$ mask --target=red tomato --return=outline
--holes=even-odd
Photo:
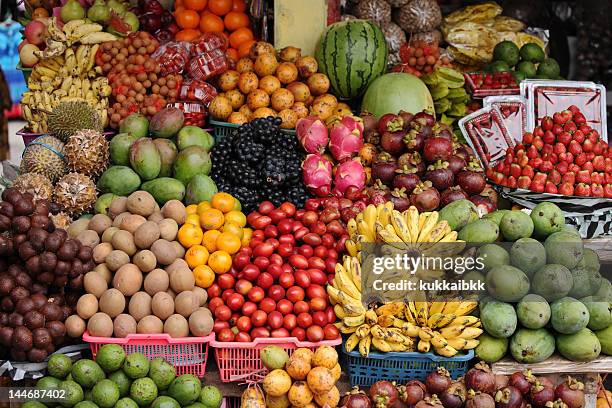
[[[247,295],[250,301],[257,303],[261,301],[265,296],[265,291],[261,287],[255,286],[250,289]]]
[[[253,286],[251,282],[245,279],[239,279],[236,283],[235,288],[236,292],[242,295],[246,296],[250,290]]]
[[[283,210],[279,209],[275,209],[271,211],[269,215],[271,219],[274,224],[278,224],[283,219],[287,218],[287,215]]]
[[[252,282],[256,281],[259,276],[261,272],[261,270],[256,265],[252,264],[247,264],[244,269],[241,271],[243,278],[251,282]]]
[[[236,334],[234,341],[239,342],[251,342],[251,338],[249,334],[245,332],[238,332],[240,333]]]
[[[308,228],[304,227],[300,227],[296,229],[293,234],[296,240],[300,240],[309,232]],[[295,224],[294,227],[295,229]]]
[[[321,258],[326,258],[328,255],[328,249],[325,247],[321,245],[314,247],[314,256]]]
[[[308,260],[308,267],[312,269],[326,270],[325,269],[325,261],[322,259],[318,257],[310,257]]]
[[[232,289],[228,289],[223,292],[222,297],[223,301],[226,302],[230,295],[234,294],[235,292],[236,291]]]
[[[264,215],[257,218],[253,220],[250,223],[254,229],[260,229],[262,230],[267,226],[271,224],[272,220],[269,216]]]
[[[249,264],[250,260],[250,256],[246,253],[242,252],[238,252],[234,257],[233,261],[233,265],[237,270],[242,271],[245,266]]]
[[[272,285],[274,280],[272,275],[267,272],[263,272],[265,273],[261,273],[257,279],[257,285],[264,289],[268,289]]]
[[[288,244],[292,246],[295,245],[295,241],[296,243],[294,236],[288,233],[282,235],[278,238],[281,245],[284,244]]]
[[[252,240],[255,239],[262,241],[266,238],[265,237],[264,234],[262,230],[254,230],[252,236]]]
[[[324,338],[324,333],[323,329],[319,326],[314,325],[314,326],[309,326],[306,332],[306,336],[309,341],[312,342],[319,342],[323,340]]]
[[[327,307],[328,306],[326,298],[317,297],[310,299],[310,309],[313,311],[324,311]]]
[[[221,295],[221,289],[217,283],[213,283],[207,290],[208,298],[211,299],[215,297],[220,297]]]
[[[293,308],[293,304],[288,300],[286,299],[282,299],[277,302],[277,306],[276,308],[281,314],[286,315],[292,312]]]
[[[262,327],[266,324],[267,320],[267,313],[262,310],[256,310],[251,316],[251,321],[254,327]]]
[[[317,298],[325,298],[327,297],[327,293],[323,286],[319,285],[315,285],[313,284],[307,288],[307,294],[310,299]]]
[[[278,254],[276,252],[269,257],[270,263],[270,264],[277,265],[282,265],[284,262],[283,258]]]
[[[335,243],[336,243],[335,239],[332,234],[326,233],[321,236],[322,244],[324,246],[329,249],[335,247]]]
[[[267,268],[267,273],[271,275],[274,279],[278,279],[284,272],[282,266],[277,264],[272,264]]]
[[[258,212],[261,214],[266,215],[270,213],[271,211],[275,209],[275,207],[273,203],[269,201],[264,201],[258,205]]]
[[[268,258],[274,251],[274,248],[272,244],[265,242],[267,243],[262,243],[258,245],[254,248],[253,253],[257,258],[259,256]]]
[[[270,337],[270,333],[269,330],[263,327],[257,327],[251,331],[251,335],[253,339],[260,338],[266,338]]]
[[[233,287],[235,283],[235,279],[231,274],[227,273],[216,276],[217,277],[217,281],[220,288],[225,290],[229,289]]]
[[[288,330],[293,330],[297,325],[297,319],[295,315],[293,314],[289,314],[284,316],[283,321],[283,327]]]
[[[294,247],[290,244],[283,244],[281,243],[278,248],[277,252],[281,257],[286,258],[290,257],[294,252]]]
[[[317,311],[312,314],[312,318],[313,324],[323,327],[328,324],[327,316],[325,312],[323,311]]]
[[[244,303],[244,304],[241,311],[244,316],[251,316],[257,309],[257,305],[254,303],[250,301],[248,301]]]
[[[253,261],[253,264],[258,267],[260,271],[266,271],[270,264],[270,261],[268,257],[261,256],[257,256]]]
[[[235,337],[235,336],[231,329],[227,328],[223,328],[218,334],[217,332],[217,337],[218,341],[223,342],[233,342]]]
[[[289,262],[294,268],[299,269],[307,269],[308,267],[308,261],[306,257],[302,255],[296,254],[295,254],[291,256],[290,255]]]
[[[279,209],[283,211],[288,217],[291,217],[295,215],[296,211],[296,206],[293,204],[289,202],[283,202],[279,207]]]
[[[274,225],[269,225],[264,228],[264,234],[266,238],[274,238],[278,237],[279,233],[279,232],[276,226]]]
[[[272,285],[267,291],[267,294],[270,298],[276,302],[284,298],[285,296],[285,290],[282,286],[278,285],[274,284],[276,285]]]
[[[210,311],[214,313],[215,309],[220,306],[224,304],[224,302],[222,298],[218,297],[214,297],[209,300],[208,307]]]
[[[232,312],[231,311],[229,307],[225,305],[218,306],[215,310],[214,314],[216,319],[223,321],[228,321],[231,317]]]
[[[280,312],[276,311],[271,311],[268,315],[267,321],[269,326],[273,329],[277,329],[283,326],[283,316]]]
[[[267,313],[269,313],[276,310],[276,303],[273,299],[269,298],[265,298],[260,302],[259,307],[260,309]]]
[[[241,309],[245,302],[244,296],[238,293],[234,293],[228,297],[227,304],[227,305],[232,311],[236,311],[241,310]]]
[[[294,303],[293,312],[296,314],[305,313],[309,311],[310,309],[309,305],[307,302],[303,301],[299,301]]]
[[[304,244],[305,245],[301,245],[298,249],[298,253],[303,256],[307,258],[311,257],[314,253],[313,249],[310,245]]]
[[[294,275],[290,273],[284,272],[283,271],[278,278],[279,285],[285,289],[290,287],[294,285],[295,281]]]
[[[272,330],[271,335],[271,337],[276,338],[286,338],[290,335],[288,330],[284,328],[280,328],[278,329]]]
[[[309,327],[313,324],[313,320],[312,316],[308,313],[301,313],[297,315],[297,323],[299,327],[301,327],[305,329]]]
[[[339,330],[336,326],[332,324],[329,324],[325,326],[324,331],[324,336],[325,340],[333,340],[337,339],[340,335],[340,331]]]
[[[303,288],[306,288],[311,285],[311,280],[308,271],[301,269],[300,269],[295,272],[295,281],[297,285]]]
[[[289,288],[288,288],[286,292],[286,295],[287,299],[294,303],[298,302],[303,300],[305,296],[304,289],[298,286],[293,286]]]
[[[310,226],[310,232],[314,233],[321,236],[325,234],[326,234],[326,224],[321,221],[317,221],[315,224]]]
[[[292,219],[287,218],[280,221],[277,226],[278,228],[279,233],[285,235],[285,234],[289,234],[293,229],[293,223],[294,223]]]
[[[327,275],[322,271],[318,269],[308,269],[307,271],[310,281],[312,284],[321,285],[326,285],[327,283]],[[297,276],[296,279],[297,281]]]
[[[247,316],[242,316],[237,319],[236,324],[237,329],[242,332],[247,332],[251,330],[252,326],[251,319]]]
[[[213,330],[215,333],[219,333],[222,329],[229,329],[230,327],[229,322],[225,321],[215,320],[214,324],[213,325]]]
[[[300,341],[304,341],[306,338],[306,334],[305,330],[299,327],[295,327],[291,332],[291,336],[294,337],[295,337]]]

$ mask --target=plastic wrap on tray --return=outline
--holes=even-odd
[[[204,81],[212,77],[220,74],[224,72],[228,69],[228,60],[224,53],[221,49],[215,49],[213,50],[204,52],[192,58],[188,67],[188,71],[192,78],[200,81]]]
[[[151,55],[160,66],[161,70],[160,72],[163,76],[175,73],[179,74],[183,72],[190,60],[193,47],[193,44],[186,42],[169,42],[162,45]]]
[[[484,98],[484,107],[490,106],[498,111],[511,139],[512,139],[516,145],[522,143],[523,135],[527,129],[527,113],[525,100],[519,96],[512,95],[508,96],[492,96]]]
[[[194,102],[175,102],[166,106],[178,108],[182,110],[184,115],[184,125],[195,126],[201,127],[204,126],[207,114],[206,107],[202,103]]]
[[[211,85],[206,82],[193,79],[194,80],[187,80],[182,83],[179,90],[178,99],[182,101],[188,101],[201,102],[206,108],[217,95],[216,89]]]
[[[482,72],[472,72],[464,74],[468,91],[476,98],[483,98],[489,96],[510,95],[519,94],[520,88],[514,76],[509,72],[496,72],[492,73]]]
[[[465,139],[470,146],[474,151],[485,168],[488,168],[504,157],[509,146],[514,146],[514,142],[510,137],[499,112],[495,109],[491,107],[486,107],[466,116],[459,121],[459,125]]]

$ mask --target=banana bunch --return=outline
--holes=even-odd
[[[441,121],[449,125],[466,114],[466,103],[471,99],[464,88],[464,77],[462,73],[451,68],[445,67],[438,67],[435,71],[421,78],[429,89],[434,101],[434,107],[436,114],[442,118]]]
[[[98,44],[109,41],[113,41],[117,39],[117,37],[111,33],[103,32],[103,26],[99,24],[90,22],[84,19],[77,20],[73,20],[65,24],[62,28],[63,33],[65,37],[65,40],[69,46],[76,43],[87,44],[89,45]]]

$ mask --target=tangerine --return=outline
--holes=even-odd
[[[243,28],[239,28],[230,34],[229,38],[230,44],[233,48],[238,48],[240,54],[240,47],[243,43],[254,40],[253,33],[250,28],[246,27],[241,27]]]
[[[230,255],[224,251],[218,250],[209,255],[208,264],[211,268],[216,274],[221,274],[225,273],[229,271],[232,265],[232,259]]]
[[[205,9],[207,4],[207,0],[184,0],[183,2],[185,7],[188,9],[197,11],[201,11]]]
[[[231,222],[226,222],[222,228],[221,231],[225,233],[229,233],[235,235],[241,240],[244,234],[244,233],[242,228],[236,224]]]
[[[228,223],[233,223],[241,227],[245,227],[247,220],[246,221],[246,216],[241,212],[236,210],[232,210],[225,214],[225,222]]]
[[[185,208],[185,210],[187,215],[192,214],[196,214],[197,212],[197,205],[193,204],[189,205]]]
[[[252,238],[253,230],[250,228],[243,228],[243,236],[241,240],[241,245],[242,247],[246,247],[249,246],[251,238]]]
[[[200,15],[196,11],[192,10],[182,10],[175,13],[175,17],[177,24],[180,28],[187,29],[194,29],[198,27],[200,20]]]
[[[234,11],[230,11],[224,18],[224,22],[225,26],[228,30],[233,31],[243,27],[248,27],[250,23],[248,15],[244,13]]]
[[[224,223],[224,218],[223,214],[220,210],[215,208],[205,210],[199,217],[200,225],[206,230],[219,229]]]
[[[192,245],[186,252],[184,258],[190,268],[194,268],[200,265],[206,265],[209,255],[207,248],[201,245]]]
[[[216,241],[217,250],[221,250],[233,255],[240,249],[241,245],[241,241],[239,237],[231,233],[227,232],[222,232],[218,237]]]
[[[202,288],[206,289],[210,287],[214,282],[215,274],[211,268],[207,265],[198,265],[193,271],[194,276],[196,285]]]
[[[187,223],[200,227],[200,217],[197,215],[199,214],[190,214],[186,216],[185,223]]]
[[[246,57],[248,57],[250,52],[251,48],[256,42],[255,40],[250,40],[241,44],[238,48],[238,53],[241,58]]]
[[[243,12],[245,12],[247,8],[247,6],[244,0],[233,0],[232,9],[232,11]]]
[[[182,246],[186,248],[190,248],[195,245],[199,245],[202,241],[203,235],[202,229],[198,226],[191,224],[185,223],[178,231],[177,237],[179,242]]]
[[[219,192],[214,194],[211,200],[211,204],[213,208],[221,211],[224,213],[228,213],[233,209],[235,200],[233,196],[227,193],[223,192]]]
[[[202,245],[204,245],[208,250],[211,253],[217,250],[216,241],[218,237],[221,233],[221,231],[217,230],[210,230],[203,233]]]
[[[230,12],[232,9],[233,4],[233,0],[209,0],[208,7],[209,11],[219,16],[223,16]]]
[[[206,201],[201,201],[197,206],[196,214],[200,215],[207,209],[208,209],[212,208],[210,202]]]
[[[224,28],[223,20],[218,16],[207,11],[205,11],[201,14],[199,28],[203,33],[214,32],[223,32]]]

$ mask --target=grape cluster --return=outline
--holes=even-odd
[[[216,144],[212,151],[213,166],[211,175],[220,190],[232,194],[242,203],[243,211],[248,212],[255,210],[260,202],[266,200],[272,201],[277,206],[286,201],[291,202],[301,208],[309,195],[301,180],[301,164],[303,156],[298,147],[296,137],[280,131],[281,118],[269,117],[255,120],[236,129],[225,139]]]

